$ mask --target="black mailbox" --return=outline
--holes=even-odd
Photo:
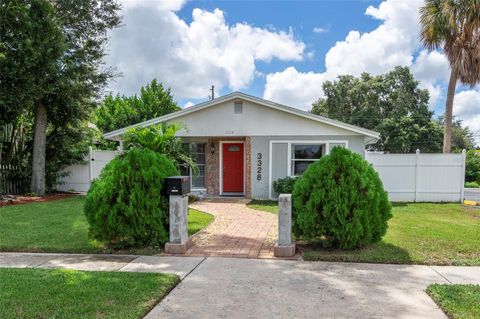
[[[190,177],[188,176],[172,176],[166,178],[166,189],[167,195],[186,195],[191,192],[190,191]]]

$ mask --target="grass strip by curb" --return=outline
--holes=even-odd
[[[430,296],[445,313],[449,318],[458,319],[469,319],[480,318],[480,285],[461,285],[433,284],[427,287],[426,291]]]
[[[156,273],[104,272],[57,269],[6,269],[0,269],[0,318],[117,318],[134,319],[141,318],[147,313],[179,283],[179,277],[175,275]]]

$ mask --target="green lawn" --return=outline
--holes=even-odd
[[[188,231],[189,235],[193,235],[207,226],[213,221],[213,216],[207,213],[201,212],[197,210],[191,209],[189,209],[188,218]]]
[[[460,319],[469,319],[480,318],[480,285],[444,285],[434,284],[427,287],[427,292],[432,298],[447,315],[449,318]]]
[[[0,318],[133,318],[141,318],[178,283],[179,279],[176,275],[145,273],[99,272],[88,272],[69,270],[26,269],[0,269]]]
[[[315,247],[298,245],[300,249],[304,249],[304,260],[344,261],[352,262],[405,263],[449,265],[480,265],[480,210],[457,204],[416,203],[395,203],[393,209],[393,216],[389,223],[389,228],[382,241],[360,250],[348,251],[332,250]],[[270,201],[256,201],[255,208],[270,212],[277,208]]]
[[[84,196],[77,196],[61,200],[39,203],[34,203],[22,205],[0,207],[0,251],[60,252],[73,252],[82,253],[109,252],[102,243],[88,238],[88,223],[83,212]],[[189,234],[193,234],[207,225],[214,219],[211,215],[194,210],[189,210]],[[144,250],[140,252],[146,254],[155,253],[155,251]]]
[[[278,214],[278,205],[277,201],[265,200],[252,200],[246,205],[250,208],[262,211],[268,212],[274,214]]]

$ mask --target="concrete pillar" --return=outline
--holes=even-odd
[[[278,213],[278,241],[274,248],[274,256],[279,257],[291,257],[295,255],[295,243],[292,242],[292,201],[291,194],[280,194],[278,200],[278,204],[279,208]]]
[[[188,196],[169,195],[169,242],[165,244],[165,252],[173,254],[184,254],[192,244],[188,236]]]

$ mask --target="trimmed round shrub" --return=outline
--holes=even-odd
[[[302,176],[296,181],[293,192],[294,220],[293,230],[295,235],[303,237],[306,241],[320,240],[324,246],[345,249],[355,249],[379,241],[386,232],[387,228],[387,222],[391,217],[391,206],[379,176],[372,166],[359,155],[339,146],[332,149],[331,154],[323,157],[317,162],[309,166]]]
[[[298,177],[291,177],[287,176],[287,177],[280,179],[275,180],[273,183],[273,187],[274,191],[278,194],[291,194],[293,191],[294,186],[296,181]]]
[[[88,193],[84,207],[84,211],[90,226],[90,234],[93,238],[107,242],[112,246],[117,248],[157,246],[165,243],[168,239],[168,197],[164,194],[165,178],[169,176],[178,175],[178,171],[172,161],[165,156],[149,150],[132,149],[111,161],[103,170],[98,179],[94,181]]]

